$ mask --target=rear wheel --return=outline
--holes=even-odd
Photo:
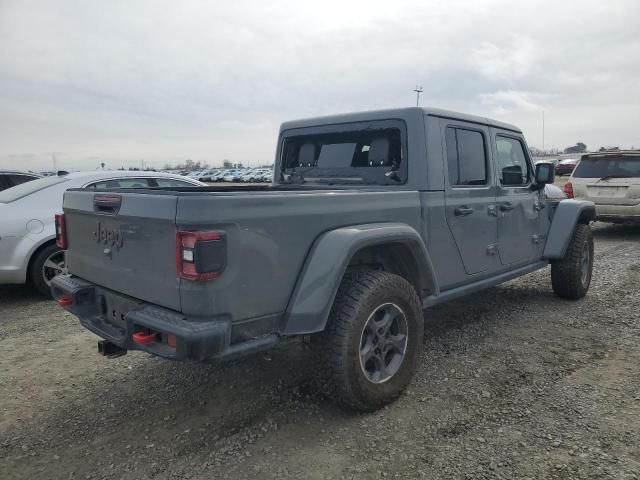
[[[47,296],[51,295],[50,287],[51,281],[54,277],[66,271],[65,251],[61,249],[55,244],[50,244],[40,250],[32,260],[30,271],[30,280],[34,287],[41,293]]]
[[[395,400],[402,392],[411,380],[421,352],[424,326],[421,304],[415,289],[404,278],[390,273],[370,270],[347,272],[337,293],[326,330],[312,340],[322,360],[319,374],[324,392],[344,407],[362,411],[373,411]]]
[[[564,259],[551,265],[552,288],[559,297],[576,300],[584,297],[589,288],[592,274],[594,249],[592,232],[589,225],[582,224],[578,224],[575,230]]]

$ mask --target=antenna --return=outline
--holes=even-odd
[[[422,94],[423,90],[422,86],[416,86],[416,88],[412,91],[416,92],[416,106],[419,106],[419,102],[420,94],[421,92]]]

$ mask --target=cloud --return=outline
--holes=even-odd
[[[583,1],[580,5],[547,1],[509,2],[500,0],[408,1],[328,1],[311,5],[306,2],[241,0],[235,2],[123,0],[101,3],[72,1],[6,0],[0,3],[0,168],[15,166],[14,154],[29,154],[22,164],[27,168],[44,168],[51,164],[51,152],[61,152],[57,163],[67,168],[92,167],[98,157],[118,164],[156,164],[187,158],[218,163],[225,158],[256,163],[272,161],[279,123],[288,119],[346,111],[413,105],[415,84],[424,86],[424,104],[497,117],[522,126],[532,145],[540,144],[539,111],[544,108],[548,118],[547,139],[562,147],[582,140],[589,144],[639,144],[640,98],[636,80],[640,75],[640,38],[631,19],[640,17],[640,4],[633,0],[610,2]]]
[[[550,106],[558,94],[546,94],[533,92],[509,90],[502,90],[491,93],[482,93],[478,95],[480,102],[487,107],[503,114],[512,110],[516,110],[532,112],[539,112]]]

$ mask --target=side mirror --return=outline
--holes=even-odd
[[[552,184],[555,179],[555,169],[553,163],[541,162],[535,165],[535,183],[539,188],[543,188],[547,184]]]

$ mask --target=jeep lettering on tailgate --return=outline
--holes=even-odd
[[[119,250],[123,244],[123,237],[120,228],[117,227],[113,228],[106,227],[102,222],[98,222],[96,228],[93,232],[93,235],[97,242],[109,246],[115,247]]]

